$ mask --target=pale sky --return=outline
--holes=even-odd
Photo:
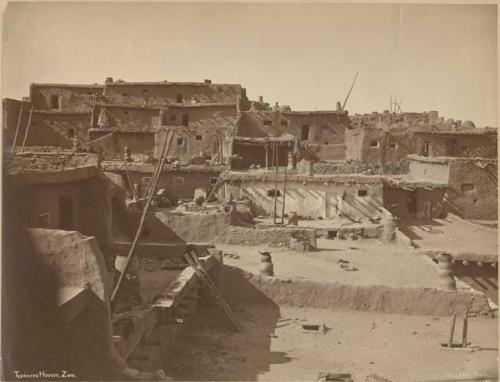
[[[4,14],[2,96],[16,98],[29,95],[29,83],[102,83],[107,76],[128,81],[203,81],[206,77],[216,83],[239,83],[246,87],[248,96],[255,100],[260,94],[270,103],[288,104],[295,110],[335,109],[335,101],[343,101],[357,69],[360,74],[347,106],[350,114],[382,111],[389,108],[390,93],[398,93],[403,111],[438,110],[443,117],[475,121],[476,126],[497,126],[497,5],[453,5],[284,3],[35,3],[10,3]]]

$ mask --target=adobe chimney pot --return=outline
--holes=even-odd
[[[113,77],[106,77],[105,83],[112,83],[113,81]]]
[[[209,84],[213,83],[212,82],[210,79],[206,79],[205,78],[204,83]]]
[[[338,102],[337,100],[336,105],[337,112],[341,112],[342,110],[341,102]]]

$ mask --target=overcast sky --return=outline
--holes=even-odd
[[[335,109],[335,101],[343,101],[356,71],[361,73],[346,108],[353,114],[389,109],[390,93],[398,93],[403,111],[438,110],[442,116],[463,120],[471,119],[479,126],[496,126],[497,11],[495,5],[304,4],[254,4],[138,3],[10,3],[4,13],[3,50],[3,96],[18,98],[28,95],[30,82],[71,83],[102,83],[107,75],[127,81],[201,81],[206,78],[223,83],[239,83],[246,87],[248,96],[255,100],[260,94],[270,103],[288,104],[295,110]]]

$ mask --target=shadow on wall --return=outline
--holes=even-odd
[[[2,365],[4,374],[2,380],[17,380],[14,371],[31,372],[68,369],[71,349],[66,349],[66,344],[61,336],[60,330],[63,326],[63,321],[57,303],[57,277],[51,269],[39,259],[35,255],[25,228],[25,221],[9,207],[14,205],[7,200],[13,197],[4,192],[4,222],[8,220],[8,224],[3,224],[2,269]]]
[[[183,243],[187,242],[155,216],[155,211],[147,214],[140,241],[143,242],[176,243]],[[113,224],[113,234],[115,239],[120,239],[133,240],[134,237],[138,228],[142,213],[141,211],[131,211],[127,213],[125,210],[125,215],[119,215],[122,217],[113,221],[118,220],[118,222]]]
[[[110,359],[111,343],[109,312],[107,305],[89,289],[84,289],[60,307],[58,300],[61,273],[57,272],[58,265],[51,262],[52,258],[49,254],[42,255],[36,252],[32,237],[25,228],[27,220],[20,202],[19,193],[10,192],[7,184],[3,195],[4,215],[3,233],[4,239],[2,246],[2,359],[3,374],[1,380],[17,380],[15,371],[26,374],[35,374],[41,371],[48,373],[58,373],[63,369],[76,376],[67,380],[99,380],[112,378],[121,366]]]
[[[498,302],[498,276],[497,269],[492,267],[488,264],[484,264],[483,266],[478,266],[473,263],[469,263],[467,266],[460,263],[455,263],[453,266],[453,271],[455,276],[475,289],[483,293],[494,302]]]
[[[175,380],[257,380],[259,375],[269,371],[272,364],[290,363],[291,359],[285,353],[271,351],[271,339],[280,318],[280,309],[277,305],[248,281],[241,270],[223,265],[217,277],[219,287],[226,301],[244,329],[241,333],[233,332],[227,319],[221,311],[215,305],[211,299],[207,299],[207,303],[201,306],[193,325],[172,347],[172,353],[165,355],[163,366],[165,370],[172,370],[171,375]]]

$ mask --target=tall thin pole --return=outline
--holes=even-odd
[[[28,135],[29,129],[31,124],[33,109],[33,105],[30,110],[30,112],[28,122],[26,129],[25,134],[22,145],[21,150],[22,153],[24,150],[25,145]]]
[[[289,166],[285,166],[284,173],[284,180],[283,191],[283,195],[282,214],[282,218],[281,220],[283,225],[284,223],[285,206],[286,194],[287,175],[287,167]]]
[[[22,103],[21,105],[18,120],[17,124],[14,138],[12,146],[12,152],[14,152],[17,141],[17,139],[19,128],[21,123],[23,108],[24,105]]]
[[[128,272],[129,267],[133,258],[145,221],[152,199],[154,192],[159,176],[154,179],[154,183],[150,192],[146,203],[144,207],[140,222],[126,260],[124,268],[114,289],[111,298],[111,307],[113,311],[116,302],[116,298],[123,282]],[[163,154],[160,160],[159,164],[160,172],[163,167],[166,158],[170,147],[171,142],[175,132],[171,132],[169,140],[167,134],[162,152]]]
[[[278,139],[274,138],[274,153],[275,161],[274,159],[275,167],[275,178],[274,199],[274,208],[273,223],[276,224],[277,210],[277,194],[278,174],[278,149],[277,140]]]
[[[357,71],[352,84],[346,97],[342,106],[342,111],[344,110],[347,102],[349,98],[356,81],[359,73],[359,71]]]

